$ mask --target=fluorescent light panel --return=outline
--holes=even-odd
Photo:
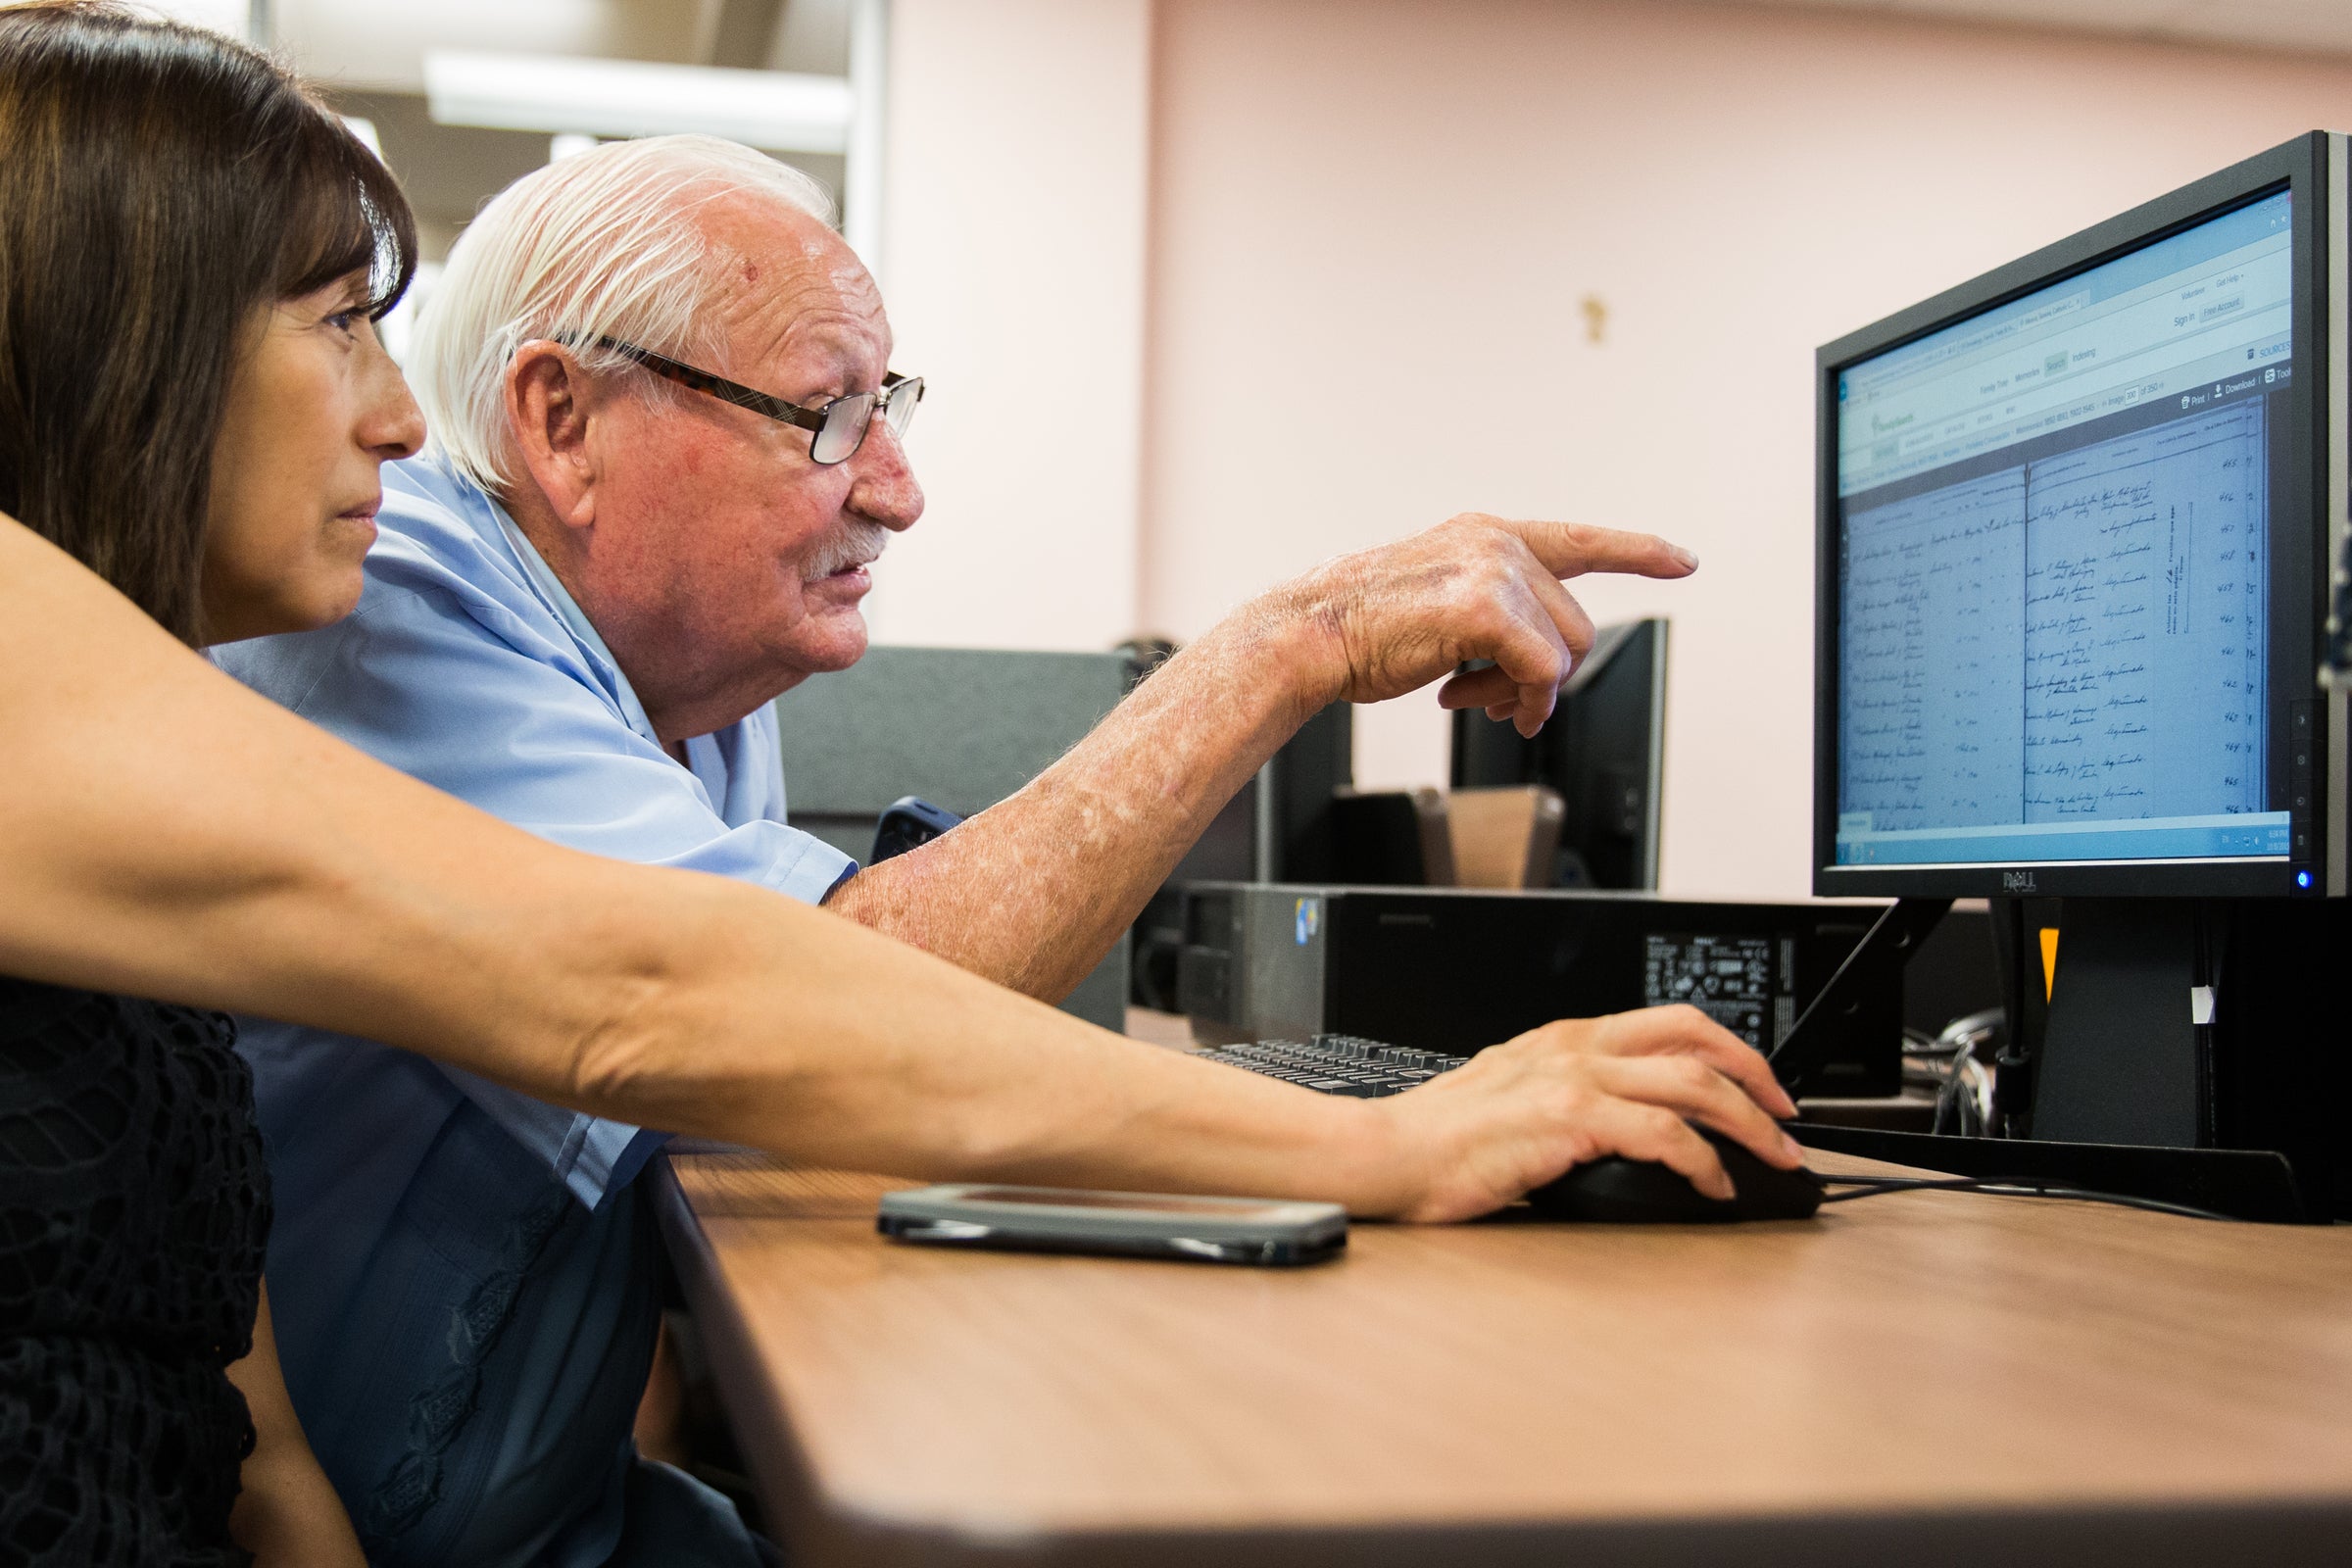
[[[685,133],[712,134],[770,151],[840,154],[846,150],[854,97],[846,77],[570,57],[428,50],[423,63],[429,113],[438,123],[553,133],[567,132],[615,137]]]

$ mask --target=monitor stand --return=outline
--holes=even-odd
[[[2064,1186],[2165,1201],[2236,1218],[2277,1222],[2327,1221],[2327,1201],[2304,1194],[2285,1155],[2268,1151],[2212,1150],[2210,1029],[2196,1021],[2191,989],[2208,983],[2198,906],[2189,901],[2074,899],[2066,902],[2044,1026],[2033,1058],[2033,1114],[2029,1138],[1971,1138],[1797,1123],[1790,1131],[1805,1145],[1968,1177]],[[1794,1093],[1821,1046],[1805,1026],[1838,1015],[1847,988],[1866,984],[1872,970],[1906,961],[1949,901],[1899,900],[1838,969],[1774,1058],[1774,1068]],[[2026,955],[2014,982],[2020,989],[2040,984],[2038,953]],[[2014,996],[2011,1017],[2020,1020],[2036,1010]]]
[[[2213,1006],[2198,906],[2190,900],[2075,898],[2064,903],[2042,1038],[2034,1058],[2031,1129],[2034,1140],[2200,1149],[2212,1144],[2209,1040]],[[2038,969],[2039,952],[2027,954],[2028,966]]]
[[[1887,906],[1825,983],[1768,1057],[1775,1074],[1792,1098],[1800,1095],[1833,1048],[1838,1032],[1861,1014],[1865,996],[1890,982],[1899,989],[1901,970],[1950,909],[1951,899],[1902,898]]]

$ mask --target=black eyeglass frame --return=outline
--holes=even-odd
[[[923,378],[887,373],[878,393],[850,394],[814,408],[801,406],[615,338],[598,337],[592,346],[618,354],[660,376],[748,411],[811,432],[811,460],[820,466],[832,466],[853,457],[861,448],[875,416],[886,418],[895,434],[903,437],[923,395]],[[836,410],[860,403],[867,405],[865,416],[848,450],[831,459],[816,454]]]

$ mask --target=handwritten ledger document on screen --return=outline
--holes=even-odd
[[[1845,537],[1842,664],[1847,683],[1841,808],[1869,811],[1878,830],[2122,819],[2264,810],[2267,491],[2264,398],[2257,396],[1849,514]]]

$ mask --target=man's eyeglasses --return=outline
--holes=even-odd
[[[833,399],[814,409],[797,405],[619,340],[600,336],[595,346],[623,356],[658,375],[761,416],[813,432],[811,459],[820,466],[833,466],[847,460],[860,448],[876,413],[882,414],[894,434],[904,438],[924,392],[922,378],[888,374],[878,392],[858,393]]]

